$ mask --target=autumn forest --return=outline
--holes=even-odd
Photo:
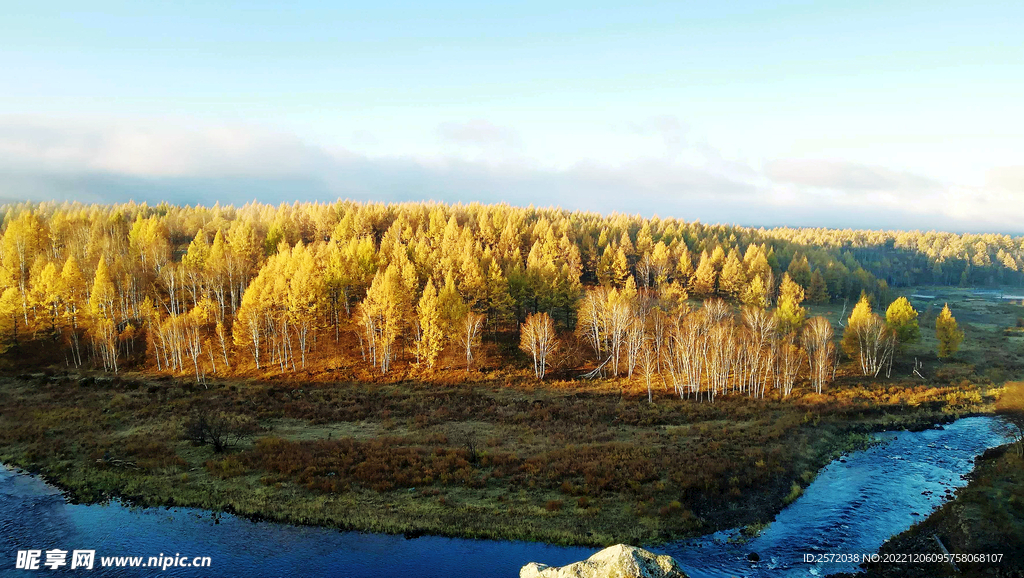
[[[91,365],[115,372],[128,365],[176,374],[191,373],[200,384],[211,374],[309,371],[348,363],[360,375],[387,375],[397,368],[423,374],[443,365],[472,371],[481,340],[511,336],[520,349],[499,347],[497,364],[516,364],[523,353],[537,379],[554,370],[565,376],[624,376],[668,381],[680,396],[710,397],[731,391],[761,396],[770,388],[788,395],[802,369],[817,391],[833,377],[838,358],[830,322],[806,316],[805,304],[848,303],[852,314],[842,345],[867,376],[883,372],[908,330],[892,324],[916,323],[917,314],[905,299],[894,303],[886,325],[870,309],[887,306],[900,286],[919,283],[952,284],[1022,283],[1024,239],[1000,235],[812,229],[760,229],[500,205],[386,204],[339,203],[228,207],[29,205],[5,208],[0,276],[0,334],[8,350],[32,341],[71,366]]]

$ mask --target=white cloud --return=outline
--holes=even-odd
[[[871,191],[894,192],[917,195],[937,192],[943,189],[941,184],[928,178],[906,172],[896,171],[881,167],[838,161],[807,159],[782,159],[768,162],[764,168],[766,176],[778,182],[852,193]]]
[[[242,203],[254,199],[272,203],[343,198],[390,201],[421,200],[505,202],[608,212],[615,211],[752,225],[849,226],[1024,231],[1024,173],[1019,166],[992,171],[985,187],[967,187],[889,168],[827,160],[779,159],[758,166],[725,157],[690,133],[676,117],[657,117],[629,126],[635,137],[660,141],[665,155],[651,151],[615,162],[583,158],[571,163],[550,164],[522,153],[519,133],[481,120],[441,125],[436,135],[456,149],[431,157],[372,157],[345,150],[330,150],[290,135],[247,126],[194,127],[169,124],[75,123],[0,118],[0,199],[127,201],[194,203]],[[462,146],[486,151],[477,155],[464,153]]]
[[[483,119],[475,119],[465,122],[447,122],[439,125],[438,132],[442,139],[455,143],[483,146],[491,146],[495,145],[507,147],[518,146],[520,139],[518,133],[510,128],[499,126]]]
[[[294,136],[255,129],[251,127],[221,126],[195,128],[160,125],[145,126],[116,124],[102,127],[92,125],[15,119],[7,122],[0,121],[0,166],[18,169],[40,169],[58,172],[89,171],[138,176],[169,177],[202,176],[277,176],[311,171],[318,165],[329,161],[332,155],[321,149],[307,145]]]

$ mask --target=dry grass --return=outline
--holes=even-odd
[[[651,542],[767,520],[832,457],[865,446],[867,431],[924,426],[965,413],[991,410],[990,392],[1009,377],[1024,375],[1024,361],[1007,336],[1022,307],[972,301],[960,294],[960,302],[947,299],[968,335],[963,351],[948,363],[935,358],[927,311],[922,312],[922,338],[893,369],[893,379],[865,380],[845,364],[836,382],[821,396],[800,385],[790,399],[722,396],[712,404],[680,399],[659,387],[652,405],[640,380],[574,380],[564,367],[542,384],[522,369],[487,365],[505,354],[502,342],[488,342],[479,366],[470,372],[452,367],[424,377],[409,368],[382,378],[344,364],[290,376],[263,374],[211,380],[210,389],[198,388],[186,380],[140,372],[114,377],[83,372],[74,375],[51,369],[0,379],[0,460],[40,471],[84,501],[120,495],[138,503],[190,505],[272,519],[374,531],[447,534],[600,545],[612,542]],[[216,411],[252,417],[266,430],[257,438],[221,456],[181,439],[182,424],[197,403]],[[913,357],[923,362],[923,379],[911,375]],[[811,311],[838,317],[841,305]]]

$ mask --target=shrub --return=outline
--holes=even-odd
[[[803,492],[803,488],[798,484],[794,482],[791,486],[790,493],[783,499],[784,503],[788,505],[794,501],[801,496]]]
[[[215,452],[220,453],[232,445],[254,436],[260,429],[255,420],[248,416],[242,415],[232,415],[221,412],[216,414],[203,405],[194,410],[184,425],[184,437],[197,445],[212,445]]]

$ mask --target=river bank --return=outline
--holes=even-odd
[[[10,551],[61,543],[96,549],[99,556],[130,556],[171,551],[211,558],[211,570],[219,575],[236,574],[257,578],[282,576],[300,568],[318,576],[358,578],[387,575],[429,578],[462,575],[518,576],[519,568],[531,560],[558,566],[591,556],[591,548],[553,546],[537,542],[474,540],[428,536],[411,539],[393,535],[353,532],[251,521],[233,515],[186,508],[128,508],[117,502],[103,505],[69,505],[59,491],[36,477],[0,468],[0,531],[8,538]],[[962,486],[976,456],[1002,439],[996,422],[990,417],[971,417],[937,428],[914,432],[903,431],[880,434],[881,443],[838,460],[823,469],[800,497],[755,535],[747,527],[653,547],[656,552],[672,555],[692,578],[772,578],[816,575],[857,566],[806,560],[805,553],[874,552],[888,536],[912,525],[916,512],[928,512],[941,502],[943,490]],[[171,568],[163,573],[176,576],[197,576],[195,569]],[[98,576],[120,576],[124,571],[99,568]],[[5,552],[0,552],[0,568],[4,567]],[[750,560],[750,552],[758,553],[757,561]]]
[[[828,395],[803,394],[787,399],[720,398],[713,405],[662,395],[648,405],[645,392],[615,383],[561,383],[542,387],[487,382],[452,385],[224,381],[199,390],[183,382],[137,374],[116,377],[52,372],[0,380],[5,403],[0,415],[0,461],[38,473],[79,502],[90,503],[116,498],[138,505],[195,507],[258,519],[382,533],[524,540],[592,546],[661,543],[729,528],[766,523],[797,497],[831,459],[870,444],[869,431],[921,428],[984,409],[983,390],[975,386],[841,380]],[[263,430],[222,454],[182,439],[183,425],[197,406],[254,420]]]

